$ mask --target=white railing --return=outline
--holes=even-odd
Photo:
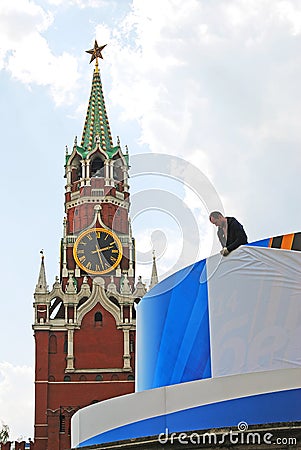
[[[68,236],[67,237],[67,243],[75,243],[75,242],[77,238],[77,236],[70,235]]]
[[[118,191],[116,191],[116,198],[121,199],[119,200],[124,200],[124,193],[122,193]]]
[[[80,192],[78,191],[76,192],[71,193],[71,200],[75,200],[79,198],[80,196]]]
[[[92,189],[91,191],[91,195],[94,197],[103,197],[104,195],[104,190],[102,189]]]

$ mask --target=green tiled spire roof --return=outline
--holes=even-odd
[[[81,146],[85,152],[90,152],[95,145],[95,139],[98,134],[101,148],[109,154],[112,152],[113,143],[107,114],[105,104],[97,59],[93,75],[92,85],[88,108],[82,137]]]

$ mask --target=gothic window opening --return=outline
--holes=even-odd
[[[121,159],[117,159],[114,161],[113,172],[113,176],[115,183],[116,190],[120,192],[123,192],[124,188],[124,173],[123,169],[124,167],[123,163]]]
[[[50,319],[64,318],[64,313],[65,315],[63,301],[58,297],[56,297],[51,300],[49,309]]]
[[[71,183],[73,183],[81,179],[82,174],[82,170],[81,161],[80,157],[77,155],[74,159],[72,163],[71,174]]]
[[[121,160],[119,159],[118,159],[114,161],[113,172],[113,176],[115,181],[119,183],[122,182],[123,182],[124,177],[123,174],[123,169],[122,171],[123,164]]]
[[[102,159],[100,157],[96,156],[92,161],[90,173],[91,177],[101,178],[105,176],[104,171],[104,163]]]
[[[95,313],[94,320],[96,327],[97,325],[101,326],[103,322],[103,318],[102,313],[98,311],[98,312]]]

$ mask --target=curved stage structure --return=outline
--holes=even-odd
[[[158,436],[166,431],[170,433],[226,427],[235,427],[242,421],[252,424],[301,421],[301,258],[300,233],[280,237],[268,239],[241,247],[225,258],[215,255],[180,271],[158,284],[142,299],[137,308],[137,370],[136,393],[108,400],[79,410],[72,418],[72,444],[74,448],[146,436]]]

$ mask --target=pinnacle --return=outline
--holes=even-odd
[[[35,293],[48,293],[48,288],[46,278],[46,274],[44,260],[44,255],[43,250],[40,251],[41,257],[41,263],[40,268],[37,285],[36,286]]]
[[[153,258],[152,271],[150,285],[149,287],[150,289],[155,286],[158,282],[158,275],[157,271],[156,260],[155,251],[153,251]]]

